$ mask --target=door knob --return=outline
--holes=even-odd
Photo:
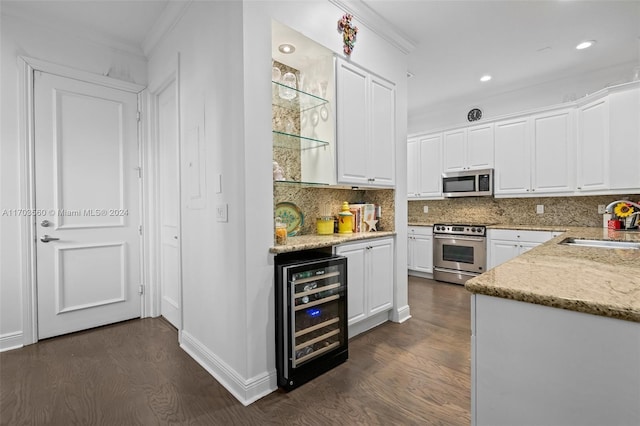
[[[42,242],[47,243],[51,241],[56,241],[60,239],[58,238],[52,237],[48,235],[45,234],[41,239]]]

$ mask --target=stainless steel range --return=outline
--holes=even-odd
[[[435,224],[433,228],[434,279],[457,284],[463,284],[469,279],[486,271],[487,256],[486,241],[486,227],[482,225],[458,224]]]

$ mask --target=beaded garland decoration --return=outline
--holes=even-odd
[[[343,50],[346,55],[350,55],[354,47],[358,30],[356,26],[351,23],[352,15],[350,14],[344,14],[338,22],[338,31],[342,32],[344,46]]]

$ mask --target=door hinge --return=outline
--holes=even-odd
[[[144,293],[144,287],[143,285],[139,285],[139,287],[138,291],[139,295],[143,295]]]
[[[139,235],[142,235],[143,233],[142,229],[142,225],[139,225]]]
[[[138,176],[141,180],[142,176],[142,167],[139,167],[139,166],[135,168],[138,172]]]
[[[141,111],[137,111],[137,121],[140,122],[141,120]]]

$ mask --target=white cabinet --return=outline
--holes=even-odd
[[[381,186],[392,187],[395,183],[395,85],[343,60],[337,60],[337,130],[338,182],[362,186]]]
[[[573,109],[563,109],[495,123],[495,195],[508,195],[572,194],[575,187],[575,149],[573,125]]]
[[[433,241],[432,226],[416,226],[408,228],[408,270],[411,271],[427,274],[433,274]],[[422,274],[414,274],[420,276]]]
[[[442,135],[438,132],[437,134],[427,135],[416,137],[409,139],[407,149],[408,198],[438,198],[442,196],[441,179],[441,157]]]
[[[606,97],[578,108],[578,134],[577,157],[577,191],[584,192],[606,190],[609,186],[609,118],[609,103]]]
[[[606,96],[578,107],[577,185],[577,193],[637,192],[640,188],[640,118],[640,87],[630,89],[615,91]]]
[[[487,123],[485,124],[452,130],[443,133],[443,169],[445,172],[492,168],[494,163],[494,132],[493,123]]]
[[[533,248],[561,234],[559,232],[543,231],[513,230],[502,230],[490,229],[487,231],[488,249],[488,260],[489,270],[520,255]]]
[[[347,258],[347,264],[348,322],[349,326],[361,322],[378,314],[385,313],[393,307],[394,272],[394,253],[393,238],[381,238],[336,246],[335,253]],[[389,317],[384,316],[384,323]],[[352,332],[350,328],[350,338]]]

